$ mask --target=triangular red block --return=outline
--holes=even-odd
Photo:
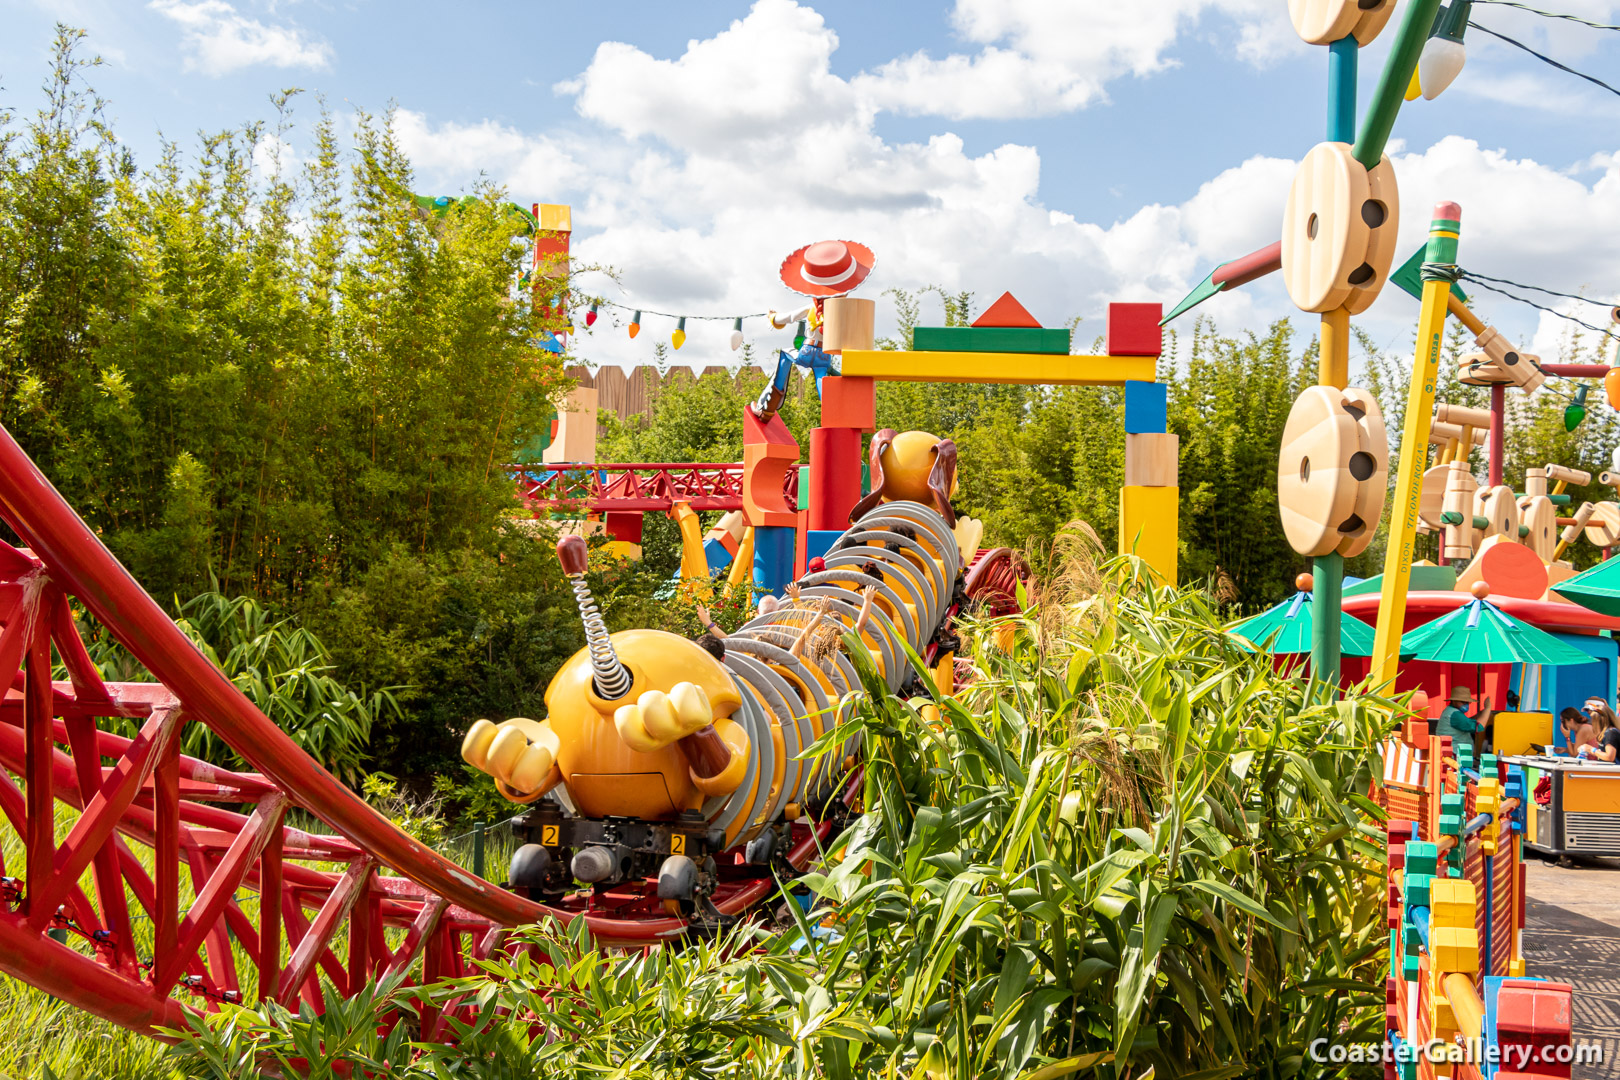
[[[1006,292],[970,325],[974,327],[989,328],[1041,328],[1041,324],[1016,300],[1010,292]]]

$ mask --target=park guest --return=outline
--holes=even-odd
[[[1465,743],[1472,746],[1475,735],[1483,729],[1475,718],[1469,717],[1467,711],[1473,700],[1471,689],[1465,686],[1454,686],[1451,690],[1447,707],[1443,709],[1436,722],[1435,736],[1452,738],[1454,748]]]
[[[1620,724],[1606,702],[1599,699],[1588,699],[1587,711],[1592,720],[1597,742],[1580,747],[1577,752],[1578,758],[1614,764],[1620,756]]]
[[[694,642],[717,659],[723,659],[725,654],[724,638],[728,635],[713,621],[709,609],[701,604],[696,604],[696,612],[705,632],[696,638]]]
[[[1564,746],[1553,752],[1573,755],[1582,746],[1595,742],[1595,730],[1593,725],[1581,711],[1571,707],[1565,707],[1560,714],[1560,725],[1564,738]]]

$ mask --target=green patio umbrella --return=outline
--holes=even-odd
[[[1581,573],[1552,586],[1553,591],[1584,607],[1604,615],[1620,617],[1620,559],[1608,559]]]
[[[1248,651],[1264,651],[1274,654],[1309,654],[1312,647],[1312,593],[1301,591],[1272,608],[1231,628],[1229,632],[1243,639]],[[1340,638],[1340,655],[1357,656],[1371,656],[1374,637],[1374,627],[1348,614],[1341,617]]]
[[[1560,641],[1552,635],[1506,614],[1487,600],[1480,598],[1471,601],[1450,614],[1403,635],[1400,652],[1403,658],[1442,662],[1477,664],[1527,663],[1550,665],[1584,664],[1592,662],[1592,657]]]

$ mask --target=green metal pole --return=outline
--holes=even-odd
[[[1336,687],[1339,681],[1341,654],[1341,622],[1344,557],[1336,552],[1313,558],[1312,631],[1311,666],[1313,678]]]
[[[1423,47],[1433,28],[1441,0],[1410,0],[1361,126],[1353,151],[1354,158],[1369,169],[1376,167],[1380,161]]]

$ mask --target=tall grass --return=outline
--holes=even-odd
[[[787,931],[745,926],[720,944],[628,955],[596,952],[576,929],[528,928],[529,952],[485,964],[481,976],[424,990],[384,985],[326,1018],[233,1008],[192,1034],[182,1053],[212,1076],[231,1076],[252,1061],[291,1059],[320,1046],[319,1070],[392,1068],[391,1076],[854,1077],[1050,1080],[1067,1076],[1305,1077],[1323,1074],[1304,1052],[1315,1037],[1374,1037],[1382,1021],[1383,930],[1378,811],[1365,797],[1392,703],[1367,695],[1332,701],[1236,646],[1203,593],[1156,588],[1134,559],[1097,564],[1082,534],[1070,534],[1027,616],[966,628],[975,678],[954,700],[891,698],[864,655],[855,718],[824,740],[828,747],[859,730],[867,759],[862,813],[783,905]],[[373,1032],[384,1013],[468,995],[481,1012],[455,1045],[385,1043]]]

